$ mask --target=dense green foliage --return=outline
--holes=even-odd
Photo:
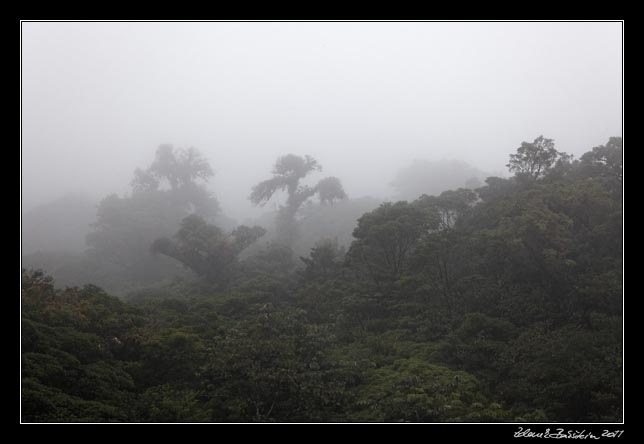
[[[491,177],[477,190],[463,188],[409,201],[386,203],[360,216],[347,251],[335,240],[320,240],[296,268],[291,248],[275,242],[241,258],[239,253],[260,235],[262,230],[243,227],[229,235],[198,217],[187,218],[174,239],[159,241],[154,249],[179,259],[206,279],[184,280],[131,293],[125,301],[114,298],[95,286],[55,289],[52,280],[39,270],[22,272],[22,412],[24,421],[99,422],[333,422],[618,422],[622,420],[623,357],[622,352],[622,144],[618,137],[574,160],[563,153],[552,154],[551,140],[540,138],[532,144],[524,143],[511,160],[518,174],[508,179]]]

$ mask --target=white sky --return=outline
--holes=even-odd
[[[81,192],[97,198],[112,192],[127,193],[134,168],[148,166],[159,143],[171,143],[180,147],[195,146],[209,159],[217,174],[208,188],[215,192],[226,214],[240,219],[252,210],[247,198],[253,184],[268,177],[276,156],[288,153],[313,155],[325,167],[321,175],[338,175],[350,197],[391,195],[389,184],[398,169],[415,158],[459,158],[482,170],[502,174],[509,155],[524,141],[531,141],[541,134],[554,139],[558,149],[578,155],[622,133],[622,23],[589,23],[185,23],[152,23],[26,22],[22,24],[22,169],[23,203],[26,208],[70,192]]]

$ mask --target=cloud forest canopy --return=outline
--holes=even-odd
[[[120,267],[116,275],[150,273],[147,285],[134,288],[120,300],[94,285],[59,288],[45,271],[22,270],[22,421],[30,422],[619,422],[623,420],[623,162],[622,138],[616,137],[575,159],[555,149],[554,141],[540,137],[509,155],[510,178],[488,177],[480,187],[457,188],[432,195],[420,194],[406,201],[387,202],[363,212],[353,225],[353,239],[346,249],[335,239],[317,239],[309,254],[296,258],[291,247],[295,238],[279,237],[260,245],[268,230],[259,226],[220,227],[218,202],[202,186],[213,170],[196,151],[161,147],[149,168],[136,171],[131,196],[105,198],[99,208],[90,257]],[[293,231],[337,206],[363,205],[347,197],[338,178],[327,178],[310,187],[301,182],[321,166],[310,156],[285,155],[277,160],[271,177],[252,188],[251,201],[263,204],[281,189],[288,197],[277,219]],[[163,256],[166,266],[186,265],[191,272],[169,282],[151,263]],[[317,193],[320,205],[310,202]]]

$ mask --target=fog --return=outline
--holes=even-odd
[[[241,220],[260,211],[247,200],[252,185],[268,177],[277,156],[288,153],[313,155],[325,169],[316,176],[339,176],[349,197],[394,195],[390,184],[398,171],[416,159],[458,159],[488,173],[504,174],[509,152],[542,134],[555,140],[557,149],[578,155],[622,132],[622,23],[172,23],[68,23],[26,22],[22,24],[22,193],[23,211],[69,193],[83,193],[96,200],[112,192],[127,194],[134,168],[148,166],[158,145],[169,142],[178,147],[196,147],[210,162],[216,173],[209,185],[226,215]]]
[[[606,425],[624,423],[623,316],[623,22],[21,22],[21,423],[318,423],[587,424],[563,438],[620,437],[624,430],[605,430]]]

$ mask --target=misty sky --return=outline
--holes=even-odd
[[[558,149],[577,155],[622,133],[622,23],[65,23],[27,22],[22,24],[22,185],[24,209],[73,191],[99,198],[111,192],[127,193],[134,168],[148,166],[159,143],[198,148],[210,161],[217,174],[209,186],[228,215],[242,220],[252,207],[247,198],[253,184],[268,177],[276,156],[289,153],[314,155],[325,169],[319,176],[338,175],[350,197],[392,195],[390,183],[398,169],[415,159],[460,159],[491,173],[504,173],[509,154],[522,143],[542,135],[554,139]]]

